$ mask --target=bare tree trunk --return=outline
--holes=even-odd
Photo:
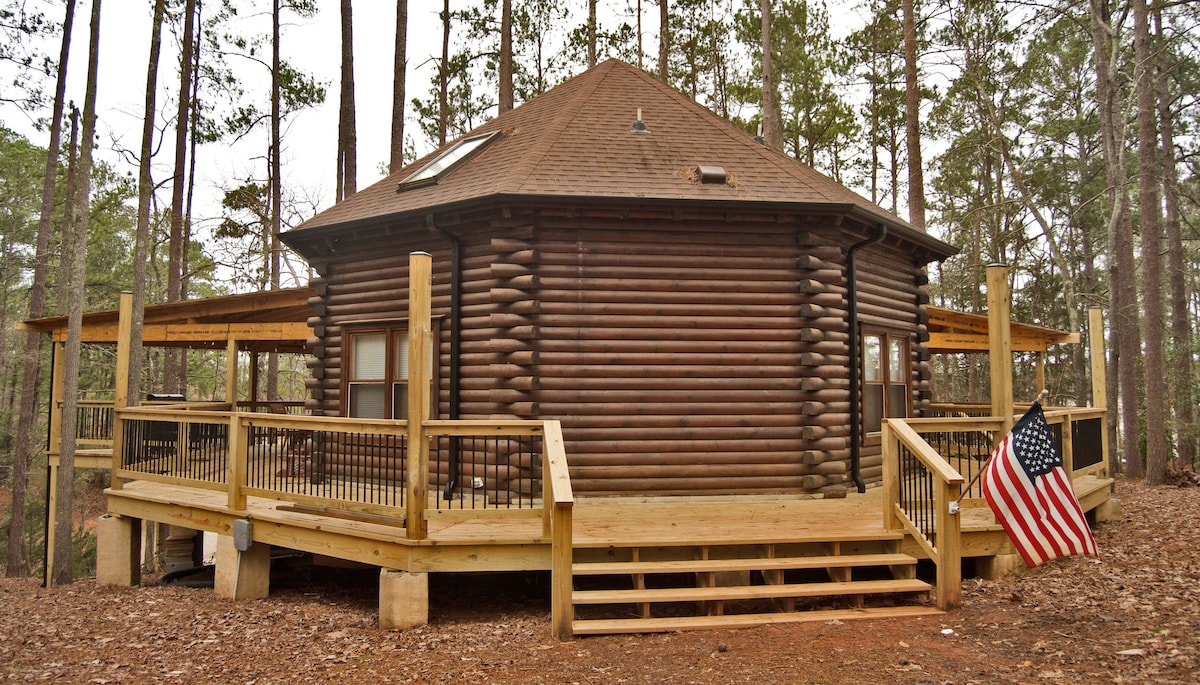
[[[514,106],[513,67],[512,36],[512,19],[511,0],[502,0],[501,9],[500,52],[498,69],[499,83],[498,108],[499,114],[512,110]]]
[[[1170,93],[1166,67],[1160,64],[1157,81],[1157,102],[1162,155],[1161,166],[1165,207],[1165,230],[1167,241],[1168,273],[1171,309],[1171,358],[1168,364],[1173,371],[1171,393],[1175,416],[1175,432],[1178,458],[1185,467],[1195,466],[1197,451],[1196,429],[1194,425],[1196,409],[1192,400],[1195,381],[1192,353],[1192,336],[1188,306],[1185,262],[1180,211],[1180,193],[1173,130],[1174,122],[1171,110]],[[1163,34],[1161,9],[1155,9],[1156,39],[1161,46],[1165,39]],[[1160,60],[1165,51],[1160,48]]]
[[[669,83],[669,65],[670,39],[669,9],[668,0],[659,0],[660,14],[660,33],[658,63],[659,73],[659,78],[665,83]]]
[[[95,0],[93,6],[89,47],[89,64],[83,116],[83,131],[80,158],[80,180],[76,197],[77,211],[72,233],[71,276],[68,318],[68,330],[63,371],[64,385],[63,391],[62,430],[56,497],[54,555],[54,568],[47,570],[48,585],[63,585],[72,582],[73,489],[74,485],[78,386],[89,215],[90,175],[92,164],[92,150],[95,134],[101,1]]]
[[[403,152],[404,146],[404,121],[405,101],[407,34],[407,0],[397,0],[393,87],[390,160],[389,165],[389,172],[396,172],[404,166]]]
[[[281,244],[278,237],[282,227],[281,122],[281,0],[273,0],[272,23],[271,117],[270,168],[270,224],[269,277],[272,290],[280,288],[280,258]],[[272,351],[268,356],[267,385],[266,391],[268,400],[278,399],[278,354]]]
[[[339,116],[339,133],[336,200],[339,201],[356,193],[357,160],[356,143],[356,123],[353,55],[352,0],[341,0],[341,25],[342,43],[341,66],[341,82]]]
[[[640,70],[644,70],[644,51],[643,40],[642,17],[642,0],[637,0],[636,5],[636,10],[637,56],[637,65]]]
[[[1142,265],[1142,297],[1145,327],[1144,368],[1147,389],[1164,380],[1163,345],[1164,314],[1161,287],[1161,233],[1158,184],[1159,167],[1157,157],[1158,141],[1153,71],[1155,61],[1151,55],[1149,17],[1146,0],[1133,0],[1138,136],[1139,200]],[[1146,483],[1156,486],[1165,482],[1167,462],[1166,392],[1146,392]]]
[[[1114,355],[1115,373],[1110,373],[1110,378],[1116,378],[1120,410],[1123,459],[1114,460],[1115,469],[1120,470],[1123,461],[1128,476],[1142,478],[1144,468],[1139,440],[1139,413],[1142,381],[1138,365],[1141,354],[1141,341],[1136,289],[1129,202],[1125,184],[1124,142],[1118,90],[1116,86],[1117,67],[1114,54],[1120,43],[1116,22],[1110,17],[1108,0],[1090,0],[1090,18],[1097,75],[1097,101],[1111,210],[1108,225],[1109,248],[1114,258],[1109,261],[1109,277],[1111,304],[1110,349]]]
[[[772,0],[760,0],[762,55],[762,76],[763,80],[762,107],[764,142],[768,148],[783,151],[782,119],[779,106],[778,85],[776,77],[772,36]]]
[[[920,86],[918,78],[917,32],[915,10],[915,0],[902,0],[902,14],[905,66],[906,96],[906,128],[908,167],[908,191],[909,221],[917,230],[925,231],[926,223],[922,156],[920,142],[920,124],[919,120],[920,100]]]
[[[597,18],[596,14],[597,8],[597,0],[588,0],[588,22],[587,26],[588,38],[588,68],[596,66],[597,54]]]
[[[26,539],[25,523],[29,465],[32,461],[34,418],[37,405],[38,361],[41,354],[42,334],[31,332],[26,334],[22,365],[22,379],[13,459],[12,492],[7,548],[7,577],[28,576],[30,565],[25,543]],[[46,285],[49,261],[49,239],[51,235],[55,185],[58,171],[69,50],[76,0],[67,0],[64,20],[56,86],[43,186],[42,200],[37,232],[28,316],[36,319],[45,315]]]
[[[166,0],[156,0],[153,12],[151,38],[146,81],[143,127],[139,163],[137,226],[135,237],[132,286],[132,296],[133,322],[128,361],[129,369],[128,398],[135,403],[141,394],[140,380],[143,366],[142,327],[144,316],[148,254],[149,250],[151,200],[154,188],[151,170],[155,126],[157,78],[161,47],[161,29],[165,12]]]
[[[438,125],[439,147],[444,146],[447,140],[448,118],[449,114],[448,110],[449,50],[451,21],[450,4],[449,0],[444,0],[443,9],[441,13],[443,36],[441,60],[439,64],[439,120]]]
[[[182,301],[183,256],[187,248],[184,244],[184,195],[186,176],[186,162],[192,73],[194,22],[196,0],[186,0],[184,24],[180,57],[180,75],[179,96],[175,126],[175,159],[174,163],[167,281],[167,302]],[[183,357],[178,349],[169,348],[165,350],[164,371],[164,390],[168,392],[184,392],[182,379]]]

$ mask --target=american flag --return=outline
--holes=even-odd
[[[1098,555],[1096,543],[1072,489],[1070,480],[1062,466],[1062,458],[1053,440],[1040,403],[1034,403],[994,451],[984,473],[983,492],[997,518],[1028,565],[1033,567],[1057,557],[1080,554]]]

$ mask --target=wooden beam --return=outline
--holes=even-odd
[[[1008,286],[1008,268],[1003,265],[988,265],[986,277],[989,319],[989,348],[992,415],[1002,420],[1001,436],[1007,434],[1013,425],[1013,375],[1010,300],[1010,292]]]
[[[428,535],[428,527],[424,512],[428,498],[428,448],[425,423],[429,418],[430,370],[424,360],[429,359],[432,349],[431,293],[432,289],[432,256],[423,252],[412,252],[409,261],[409,325],[407,334],[409,345],[409,392],[407,410],[408,423],[407,458],[407,502],[406,533],[408,539],[425,539]]]
[[[218,343],[234,339],[249,341],[303,341],[313,336],[307,323],[179,323],[175,324],[147,324],[143,326],[144,342],[149,345],[172,343],[176,344],[210,342]],[[119,323],[86,326],[82,332],[82,341],[86,343],[116,343],[119,339]],[[52,331],[52,339],[57,342],[66,340],[66,329]]]

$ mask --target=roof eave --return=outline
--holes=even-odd
[[[307,228],[301,227],[279,234],[280,239],[310,261],[320,259],[333,251],[321,248],[321,244],[345,230],[368,228],[423,219],[427,216],[513,204],[540,204],[606,206],[619,205],[644,207],[741,208],[751,208],[755,210],[800,213],[806,211],[848,217],[867,225],[885,224],[889,232],[909,242],[926,253],[926,262],[940,261],[959,253],[959,249],[914,228],[899,218],[852,203],[765,201],[744,200],[607,196],[577,196],[511,193],[499,193],[402,212]]]

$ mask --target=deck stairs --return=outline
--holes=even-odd
[[[842,620],[940,614],[929,602],[931,585],[916,578],[916,558],[899,552],[902,535],[882,533],[846,539],[827,540],[808,538],[763,541],[689,542],[633,546],[592,544],[574,549],[573,631],[575,635],[660,632],[738,628],[775,623]]]

